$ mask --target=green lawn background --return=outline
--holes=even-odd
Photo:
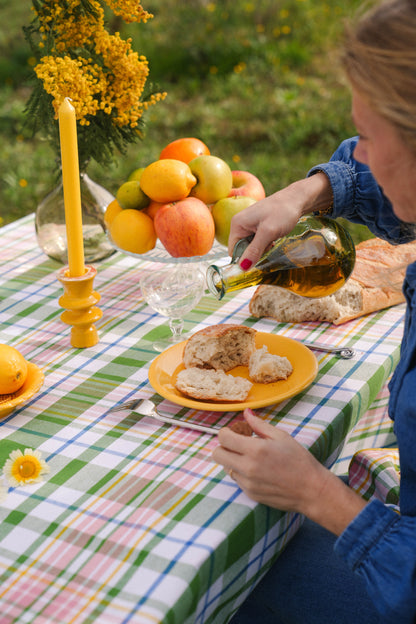
[[[134,49],[148,57],[150,69],[150,81],[168,93],[166,100],[148,111],[144,140],[128,148],[126,155],[115,154],[114,164],[105,168],[91,162],[88,173],[114,193],[131,170],[157,159],[161,148],[170,141],[183,136],[194,136],[203,140],[214,154],[226,160],[232,168],[251,171],[261,179],[268,194],[305,175],[312,165],[327,160],[342,139],[355,133],[350,116],[350,94],[339,65],[338,54],[344,22],[363,3],[358,0],[256,0],[220,0],[213,2],[202,0],[150,0],[141,4],[155,16],[146,24],[121,26],[122,35],[132,37]],[[25,125],[25,106],[30,92],[33,75],[31,54],[21,29],[31,21],[31,2],[27,0],[12,3],[0,0],[2,22],[0,28],[0,218],[3,225],[35,210],[37,204],[55,184],[57,172],[56,158],[47,142],[41,136],[31,137]],[[365,229],[353,228],[355,239],[368,236]],[[111,27],[120,28],[120,24],[112,22]]]

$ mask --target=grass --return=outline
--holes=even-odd
[[[179,3],[174,0],[149,0],[142,5],[156,16],[146,24],[125,26],[122,35],[132,37],[135,50],[146,55],[149,61],[152,82],[168,93],[168,99],[149,110],[144,140],[129,148],[124,156],[117,154],[114,163],[105,169],[92,162],[88,174],[114,193],[131,170],[155,160],[165,143],[182,136],[196,136],[203,140],[214,154],[224,159],[234,168],[250,170],[262,180],[268,194],[305,175],[312,165],[327,160],[342,139],[354,133],[350,117],[350,96],[338,65],[337,54],[344,19],[361,4],[361,0],[332,0],[325,2],[314,0],[224,0],[213,2],[206,0],[189,0]],[[30,137],[25,127],[24,107],[30,92],[30,54],[21,30],[30,20],[30,0],[13,3],[0,0],[3,27],[0,31],[0,127],[3,148],[0,153],[0,213],[3,224],[34,211],[38,202],[54,186],[57,169],[54,154],[42,137]],[[365,228],[353,228],[356,240],[368,236]]]

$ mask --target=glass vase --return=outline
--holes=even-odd
[[[92,263],[103,259],[115,252],[115,248],[108,242],[104,221],[104,216],[107,205],[114,199],[113,195],[103,187],[90,179],[84,171],[80,176],[84,253],[86,263]],[[56,188],[46,196],[37,207],[35,219],[36,234],[39,245],[46,255],[66,265],[68,261],[64,203],[62,177]]]

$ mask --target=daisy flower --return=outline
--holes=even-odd
[[[42,459],[39,451],[28,448],[26,448],[22,454],[22,450],[13,450],[10,454],[4,465],[3,472],[10,485],[16,486],[40,482],[43,480],[43,475],[49,473],[50,469],[46,462]]]
[[[5,501],[7,494],[8,488],[2,484],[0,482],[0,503]]]

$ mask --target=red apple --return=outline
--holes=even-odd
[[[181,257],[202,256],[209,252],[214,242],[215,230],[214,220],[209,209],[199,198],[188,197],[180,201],[162,204],[154,216],[154,225],[157,236],[172,257]]]
[[[258,201],[265,198],[266,194],[263,186],[260,180],[253,174],[247,171],[235,170],[232,173],[232,188],[229,197],[236,196],[245,196],[250,197]]]
[[[189,195],[195,197],[207,204],[211,204],[228,195],[232,187],[232,174],[229,166],[224,160],[212,155],[202,155],[195,158],[188,163],[192,173],[197,180],[197,183],[192,188]]]
[[[223,198],[215,203],[211,211],[215,225],[215,239],[221,244],[227,246],[230,232],[231,222],[234,215],[251,205],[256,203],[256,199],[242,195]]]

